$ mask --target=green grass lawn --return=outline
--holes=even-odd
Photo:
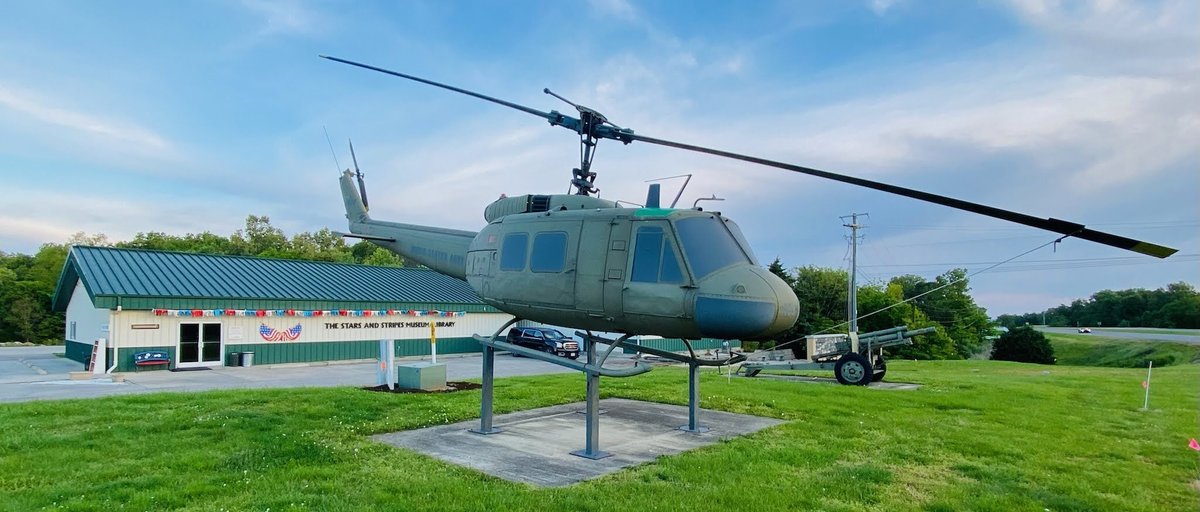
[[[1174,342],[1146,341],[1104,337],[1102,333],[1096,334],[1070,334],[1044,333],[1051,342],[1059,365],[1101,366],[1108,367],[1145,368],[1152,359],[1155,367],[1200,362],[1200,345]]]
[[[1176,329],[1154,328],[1096,328],[1098,332],[1102,332],[1106,330],[1126,332],[1150,334],[1168,334],[1183,335],[1200,336],[1200,329]]]
[[[1175,365],[1155,372],[1150,412],[1141,412],[1143,370],[1033,365],[985,361],[909,362],[889,362],[889,380],[922,383],[917,391],[887,391],[854,387],[703,376],[703,407],[786,419],[786,424],[566,488],[540,489],[501,480],[368,440],[371,434],[449,423],[478,417],[479,391],[434,395],[373,393],[351,388],[218,391],[0,405],[0,509],[141,510],[148,509],[227,510],[597,510],[947,510],[1097,510],[1196,511],[1200,494],[1190,486],[1199,477],[1198,454],[1185,446],[1197,433],[1200,365]],[[583,400],[584,382],[579,374],[503,379],[497,385],[497,408],[503,412]],[[631,379],[603,379],[603,396],[685,404],[686,372],[668,367]]]

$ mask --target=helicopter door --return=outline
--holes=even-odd
[[[529,257],[529,264],[526,271],[521,276],[522,300],[532,304],[542,304],[570,308],[574,308],[576,259],[580,222],[576,220],[563,222],[541,221],[535,224],[530,222],[530,229],[536,225],[536,230],[531,229]]]
[[[683,287],[687,284],[687,275],[682,264],[670,224],[664,221],[639,221],[634,224],[633,245],[624,295],[624,307],[626,313],[649,315],[663,317],[680,317],[684,315],[685,291]]]
[[[623,314],[623,294],[629,250],[631,245],[630,238],[630,221],[626,219],[613,219],[609,226],[608,248],[604,266],[603,296],[605,316],[612,318],[621,318]]]
[[[607,256],[611,225],[609,219],[584,220],[579,241],[575,291],[576,309],[599,317],[604,309],[604,287]]]

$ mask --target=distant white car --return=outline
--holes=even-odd
[[[1078,332],[1088,334],[1092,333],[1091,329],[1086,327],[1078,328]]]

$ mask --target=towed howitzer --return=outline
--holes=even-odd
[[[807,359],[769,360],[749,360],[743,363],[738,372],[750,377],[757,376],[762,370],[833,370],[839,383],[847,385],[863,385],[882,380],[886,372],[886,363],[882,352],[884,348],[911,343],[913,338],[919,335],[934,332],[934,326],[910,331],[906,325],[859,334],[838,334],[810,335],[800,339],[806,341]]]

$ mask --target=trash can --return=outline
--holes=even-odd
[[[240,356],[240,352],[229,352],[229,361],[227,366],[240,366],[241,362]]]
[[[253,366],[253,360],[254,352],[239,352],[239,365],[242,367],[248,367]]]

